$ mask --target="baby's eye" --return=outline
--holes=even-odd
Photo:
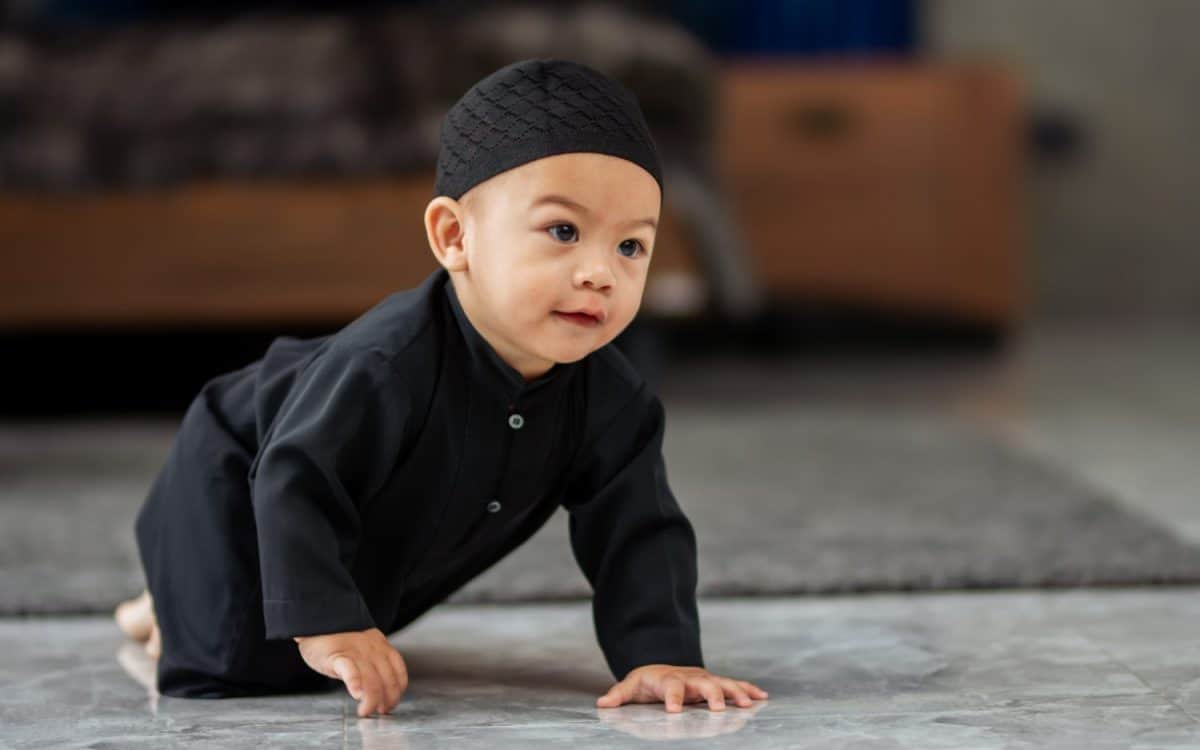
[[[549,227],[548,230],[557,240],[567,242],[572,241],[561,236],[555,231],[564,227],[573,232],[576,230],[571,224],[562,223],[564,224],[559,224]]]
[[[640,241],[633,239],[627,239],[621,243],[620,248],[626,248],[626,243],[633,243],[631,254],[627,255],[623,252],[621,253],[627,257],[636,257],[640,252],[644,252],[644,248],[640,242]]]

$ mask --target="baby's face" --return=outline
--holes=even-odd
[[[551,156],[521,165],[479,184],[462,196],[465,267],[456,277],[456,289],[475,325],[503,358],[529,378],[535,377],[555,363],[576,361],[613,340],[634,319],[642,299],[661,206],[661,191],[653,176],[629,160],[603,154],[577,152]]]

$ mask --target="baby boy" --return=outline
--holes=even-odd
[[[312,338],[277,337],[259,361],[209,380],[190,404],[168,456],[136,518],[135,533],[148,590],[116,608],[117,622],[157,660],[157,687],[164,695],[213,698],[314,690],[344,684],[363,717],[392,710],[408,686],[406,663],[388,638],[529,539],[561,505],[568,511],[571,551],[592,588],[595,633],[616,684],[595,702],[600,707],[660,700],[670,712],[699,700],[720,711],[727,696],[743,707],[767,694],[752,683],[710,673],[703,666],[696,601],[695,533],[668,486],[662,453],[664,407],[611,341],[632,322],[641,301],[657,229],[663,185],[656,149],[634,94],[589,66],[547,57],[512,63],[476,83],[443,118],[434,194],[423,215],[427,238],[440,267],[416,287],[393,293],[336,333]]]

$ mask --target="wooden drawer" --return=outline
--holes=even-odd
[[[798,164],[803,166],[803,176],[835,182],[868,178],[916,176],[929,173],[938,143],[945,138],[946,123],[940,115],[946,94],[945,87],[929,77],[906,75],[890,69],[865,76],[838,68],[822,71],[791,67],[741,64],[728,67],[724,78],[723,123],[726,128],[724,156],[732,174],[796,177]]]
[[[934,67],[911,65],[820,65],[780,62],[738,62],[724,66],[718,142],[720,174],[767,292],[781,298],[841,302],[1006,322],[1018,317],[1024,297],[1020,209],[1021,118],[1018,85],[1004,70],[976,66]]]

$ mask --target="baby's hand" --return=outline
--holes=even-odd
[[[329,677],[343,680],[351,697],[359,701],[357,715],[364,718],[375,712],[388,713],[398,703],[408,684],[407,668],[402,657],[378,628],[364,630],[294,638],[304,661],[314,670]]]
[[[708,700],[709,710],[725,710],[724,698],[726,694],[733,698],[739,707],[749,707],[755,699],[764,699],[768,696],[767,692],[748,682],[715,675],[700,667],[680,667],[663,664],[652,664],[643,666],[630,671],[623,680],[617,683],[604,695],[597,699],[597,707],[616,707],[628,702],[643,703],[663,701],[668,712],[682,712],[682,703]]]

